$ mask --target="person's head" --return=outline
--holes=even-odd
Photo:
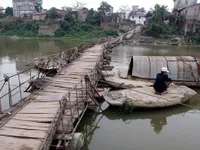
[[[168,75],[169,71],[167,68],[168,67],[162,67],[161,69],[161,73]]]

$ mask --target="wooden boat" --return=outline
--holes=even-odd
[[[39,60],[36,59],[36,60],[28,64],[27,66],[32,67],[40,72],[44,74],[48,77],[54,77],[58,72],[58,68],[56,67],[49,67],[47,66],[48,62],[49,61],[45,62],[45,58],[43,61],[43,59]]]
[[[116,106],[122,106],[125,104],[127,104],[134,107],[147,108],[158,108],[167,107],[175,105],[184,103],[188,101],[190,99],[197,94],[195,91],[185,86],[171,85],[168,89],[168,93],[166,94],[161,95],[155,94],[155,92],[153,88],[152,87],[134,88],[116,91],[110,91],[105,93],[104,96],[105,101],[107,101],[109,105]]]

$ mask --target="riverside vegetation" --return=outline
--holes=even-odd
[[[172,15],[169,15],[167,10],[167,6],[156,4],[154,7],[154,8],[147,12],[146,17],[149,18],[150,18],[150,22],[147,27],[144,33],[145,35],[157,38],[168,39],[172,36],[183,37],[185,38],[185,40],[193,44],[200,44],[200,34],[198,31],[194,34],[190,35],[187,35],[187,37],[184,37],[184,33],[182,26],[181,28],[181,23],[183,23],[185,18],[181,15],[176,12],[176,10],[173,11]],[[166,24],[166,20],[169,20],[168,24],[167,22]]]
[[[0,22],[0,33],[1,35],[12,36],[33,37],[51,37],[48,35],[42,35],[38,33],[39,25],[42,24],[49,24],[47,25],[56,24],[54,23],[59,24],[61,28],[56,31],[54,37],[59,38],[59,37],[74,38],[87,39],[98,38],[102,38],[112,36],[114,37],[119,35],[117,30],[104,30],[104,29],[100,27],[100,21],[105,15],[109,10],[108,8],[110,5],[106,2],[103,1],[98,9],[98,11],[93,10],[93,9],[89,10],[89,12],[87,18],[85,22],[81,22],[74,19],[73,14],[74,10],[70,7],[67,7],[63,8],[64,13],[65,11],[65,16],[63,20],[59,20],[58,18],[59,14],[57,12],[55,8],[50,9],[45,20],[41,21],[23,22],[22,20],[18,19],[12,22]]]

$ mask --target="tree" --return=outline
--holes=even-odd
[[[148,11],[145,16],[146,17],[148,18],[153,16],[153,12],[152,11]]]
[[[88,13],[87,20],[86,18],[86,23],[89,23],[93,25],[100,25],[100,16],[98,12],[93,10],[94,9],[90,9]]]
[[[13,8],[11,7],[7,7],[5,10],[5,15],[8,16],[13,16]]]
[[[76,0],[76,1],[73,5],[72,3],[72,8],[74,11],[78,11],[83,8],[85,7],[86,3],[82,2],[80,2]]]
[[[43,8],[42,7],[41,3],[37,2],[35,2],[35,9],[37,12],[41,12]]]
[[[99,14],[100,12],[101,17],[105,17],[107,13],[108,14],[112,8],[112,6],[105,1],[102,1],[99,8],[98,7]]]
[[[118,11],[126,14],[131,12],[131,8],[127,5],[123,5],[119,7],[121,8],[118,9]]]
[[[165,14],[167,11],[167,6],[162,5],[162,6],[158,4],[157,3],[154,7],[153,11],[152,9],[153,15],[153,21],[158,22],[156,23],[160,22],[163,22],[165,19]]]
[[[66,14],[73,11],[73,8],[71,7],[63,6],[62,8],[63,12],[67,13]]]
[[[51,8],[48,12],[48,18],[52,19],[56,19],[58,16],[58,11],[57,13],[56,8]]]

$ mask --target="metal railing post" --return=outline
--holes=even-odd
[[[22,94],[21,83],[20,78],[20,74],[18,74],[19,87],[20,93],[20,97],[22,101],[23,96],[22,98]]]
[[[69,107],[70,111],[71,121],[72,124],[70,125],[73,125],[73,114],[72,110],[71,97],[71,93],[69,92],[68,96],[69,104],[70,109]]]
[[[9,98],[9,105],[11,109],[12,107],[12,94],[10,84],[10,78],[8,78],[8,88],[9,94],[8,92]]]
[[[0,114],[2,114],[3,110],[2,109],[1,98],[0,99]]]
[[[76,95],[77,107],[77,111],[79,117],[79,103],[77,90],[78,86],[76,86]]]

